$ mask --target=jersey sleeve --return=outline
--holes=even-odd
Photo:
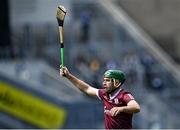
[[[102,90],[104,89],[98,89],[97,93],[96,94],[99,99],[102,100],[104,91]]]
[[[131,93],[127,93],[123,96],[123,100],[127,103],[132,100],[134,100],[134,98]]]

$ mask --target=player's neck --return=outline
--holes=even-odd
[[[111,99],[117,96],[118,93],[122,90],[121,87],[117,87],[119,88],[116,88],[113,92],[109,93],[109,95]]]

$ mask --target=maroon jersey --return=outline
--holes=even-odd
[[[132,127],[132,114],[124,113],[122,112],[115,116],[111,116],[109,111],[114,107],[128,106],[127,105],[127,104],[130,100],[134,100],[134,98],[130,93],[125,91],[126,90],[120,89],[111,97],[106,93],[104,89],[99,89],[98,91],[98,95],[97,95],[103,102],[104,106],[104,110],[105,126],[106,129],[131,129]]]

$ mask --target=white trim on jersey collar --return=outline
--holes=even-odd
[[[110,100],[114,99],[120,92],[122,89],[120,87],[119,89],[112,97],[109,93]]]

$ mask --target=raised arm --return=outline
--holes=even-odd
[[[97,96],[98,89],[97,89],[93,87],[81,80],[76,77],[70,73],[66,67],[62,67],[60,70],[60,75],[66,77],[73,85],[74,83],[74,86],[78,88],[80,90],[86,94],[90,95],[91,96]]]

